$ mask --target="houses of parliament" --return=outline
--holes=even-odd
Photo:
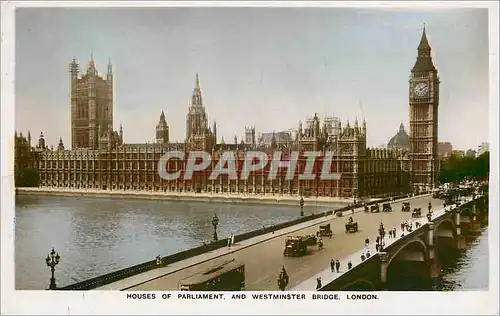
[[[110,61],[105,77],[99,74],[92,55],[86,71],[80,71],[78,62],[73,58],[69,66],[71,86],[71,149],[66,149],[61,138],[56,149],[46,146],[43,133],[40,134],[36,145],[32,146],[31,135],[15,134],[15,164],[16,186],[36,186],[58,188],[114,190],[138,190],[162,192],[206,192],[236,194],[280,194],[355,198],[384,196],[432,189],[436,185],[438,172],[437,143],[439,88],[439,78],[431,56],[431,50],[424,28],[418,49],[417,59],[411,71],[409,83],[409,113],[410,121],[409,138],[402,124],[398,133],[390,142],[388,148],[368,148],[366,144],[367,126],[365,120],[342,123],[336,117],[326,117],[322,120],[315,114],[292,132],[266,133],[257,136],[254,127],[245,127],[245,137],[239,141],[236,137],[232,142],[218,141],[216,122],[210,122],[204,102],[199,77],[196,73],[194,88],[186,117],[186,137],[184,143],[170,142],[168,120],[163,110],[154,131],[156,143],[129,144],[124,142],[124,133],[121,125],[118,131],[113,130],[113,69]],[[291,151],[328,151],[334,156],[330,171],[342,174],[340,179],[334,180],[299,180],[298,175],[305,168],[306,158],[299,155],[296,174],[292,180],[285,178],[286,169],[281,168],[276,179],[268,179],[269,165],[264,169],[251,173],[247,180],[231,179],[223,175],[213,180],[208,177],[223,151],[235,151],[237,159],[236,165],[241,168],[246,150],[266,151],[271,156],[279,150],[282,154],[282,160],[286,160]],[[169,181],[161,179],[158,173],[158,163],[164,152],[173,151],[206,151],[212,154],[212,166],[203,171],[196,172],[190,180],[182,179]],[[170,159],[167,164],[167,170],[183,170],[186,161]],[[315,160],[314,172],[320,173],[322,155]]]

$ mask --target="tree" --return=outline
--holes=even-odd
[[[489,151],[477,157],[461,157],[456,154],[452,154],[449,159],[441,164],[439,179],[440,183],[455,182],[460,181],[466,178],[472,178],[476,180],[487,180],[489,177]]]
[[[15,186],[18,187],[37,187],[39,184],[39,177],[38,170],[34,168],[23,168],[25,169],[16,170],[15,173]]]

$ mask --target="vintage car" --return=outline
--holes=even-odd
[[[412,213],[412,218],[418,218],[422,216],[421,208],[415,208]]]
[[[317,244],[317,238],[313,235],[309,235],[307,236],[287,236],[285,240],[285,245],[284,256],[304,256],[307,252],[307,247]]]
[[[380,208],[378,203],[377,203],[371,206],[371,212],[374,213],[374,212],[376,213],[380,212]]]
[[[410,203],[408,202],[404,202],[402,206],[402,211],[405,212],[410,212],[411,208],[410,210]]]
[[[329,224],[325,225],[320,225],[319,227],[319,231],[317,232],[317,236],[320,237],[329,237],[331,238],[333,234],[331,229],[331,225]]]
[[[351,217],[350,219],[345,225],[346,233],[354,233],[358,231],[358,223],[353,221]]]
[[[383,212],[392,212],[392,208],[390,204],[391,203],[384,203],[382,208]]]

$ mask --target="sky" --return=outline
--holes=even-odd
[[[320,118],[329,115],[337,116],[343,122],[366,119],[368,147],[384,146],[395,135],[401,122],[408,128],[409,120],[408,89],[410,71],[415,62],[424,21],[434,60],[440,76],[439,141],[450,141],[456,149],[476,148],[482,142],[488,140],[489,81],[488,9],[434,9],[430,10],[337,8],[31,8],[17,8],[16,13],[16,73],[15,78],[16,100],[16,130],[25,134],[29,129],[35,141],[43,130],[47,144],[56,146],[61,136],[67,148],[70,144],[70,80],[68,65],[74,55],[80,62],[80,69],[86,69],[92,51],[100,74],[105,74],[107,63],[111,59],[115,76],[114,129],[123,124],[125,143],[154,142],[156,124],[163,109],[170,129],[170,141],[183,141],[186,134],[186,116],[198,71],[206,110],[211,124],[217,121],[219,141],[222,135],[227,142],[244,135],[245,126],[254,126],[257,133],[285,130],[298,127],[298,123],[317,113]]]

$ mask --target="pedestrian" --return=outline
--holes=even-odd
[[[234,245],[234,235],[235,234],[231,233],[231,245]]]
[[[340,272],[340,265],[341,265],[339,260],[337,258],[335,265],[337,274],[338,273]]]
[[[395,239],[396,237],[396,228],[393,229],[393,235]]]
[[[352,264],[350,260],[347,265],[349,270],[352,268]]]
[[[365,247],[368,248],[369,244],[369,240],[367,237],[365,240]]]
[[[363,252],[361,255],[361,261],[364,261],[366,258]]]
[[[390,230],[388,234],[389,238],[392,238],[392,230]]]
[[[321,278],[322,277],[319,277],[315,280],[317,280],[317,285],[316,289],[318,290],[322,287]]]
[[[369,251],[368,252],[367,250],[366,256],[367,260],[371,255]]]
[[[333,258],[330,262],[331,272],[334,272],[335,270],[335,262]]]
[[[405,223],[403,223],[405,222],[401,223],[401,230],[404,231],[405,227]]]
[[[230,249],[231,245],[231,239],[229,236],[227,243],[228,249]]]

